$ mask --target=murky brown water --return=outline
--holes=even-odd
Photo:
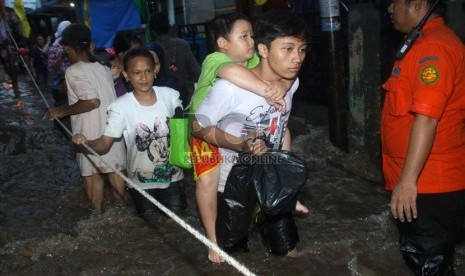
[[[229,265],[215,265],[207,262],[205,246],[165,215],[153,214],[142,218],[135,215],[132,206],[122,206],[113,199],[110,192],[106,190],[105,211],[100,214],[92,213],[86,200],[75,161],[73,147],[64,133],[52,122],[40,120],[45,106],[41,99],[24,80],[20,85],[21,95],[17,99],[0,87],[0,229],[0,270],[3,275],[239,275],[237,271]],[[257,233],[253,232],[251,238],[252,252],[232,255],[240,262],[258,275],[412,275],[403,263],[397,245],[397,233],[393,220],[389,217],[387,203],[390,196],[384,191],[380,181],[367,179],[356,174],[367,170],[357,156],[349,156],[337,150],[327,141],[327,128],[295,121],[291,128],[294,133],[294,150],[308,161],[309,178],[300,199],[311,208],[311,215],[296,218],[300,233],[299,247],[301,254],[296,260],[267,255]],[[202,231],[195,204],[192,177],[188,175],[186,189],[189,200],[189,209],[180,216],[197,230]],[[457,275],[465,275],[465,245],[460,245],[456,257]]]

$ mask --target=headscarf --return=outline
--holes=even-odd
[[[60,22],[55,33],[55,38],[54,45],[59,44],[62,38],[62,32],[72,23],[69,21],[64,21]]]

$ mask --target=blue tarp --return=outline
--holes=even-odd
[[[136,6],[132,0],[91,0],[89,3],[89,9],[91,26],[92,38],[96,48],[111,47],[116,32],[121,30],[136,29],[141,28],[141,18]]]

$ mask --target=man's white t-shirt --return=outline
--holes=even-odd
[[[146,106],[140,105],[132,92],[124,95],[119,98],[108,107],[108,121],[103,135],[116,138],[123,136],[127,149],[128,177],[138,184],[144,189],[163,188],[167,188],[171,183],[183,179],[183,173],[181,169],[169,164],[169,118],[173,117],[176,108],[182,106],[178,91],[167,87],[154,87],[157,99],[156,103],[151,106]]]
[[[297,78],[285,97],[287,109],[286,114],[281,114],[277,109],[267,103],[264,98],[239,87],[224,79],[220,79],[215,83],[210,92],[200,106],[195,115],[197,120],[201,127],[215,126],[229,134],[238,137],[243,137],[250,132],[257,132],[265,136],[270,150],[279,150],[283,144],[285,130],[286,130],[292,104],[292,98],[298,87],[299,83]],[[223,159],[221,166],[220,179],[218,190],[222,192],[230,171],[235,162],[238,153],[226,148],[219,148]]]

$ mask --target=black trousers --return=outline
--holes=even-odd
[[[183,181],[181,180],[176,182],[172,182],[168,188],[162,189],[149,189],[145,190],[147,193],[157,200],[162,204],[169,209],[174,212],[178,212],[187,208],[187,202],[184,190]],[[131,188],[127,188],[127,190],[132,199],[135,208],[138,214],[142,214],[148,211],[153,211],[158,209],[155,205],[146,198],[136,190]]]
[[[417,197],[417,205],[418,217],[410,223],[397,221],[397,225],[400,235],[400,246],[405,262],[413,271],[417,275],[455,275],[453,264],[455,245],[458,241],[463,230],[463,225],[465,217],[465,191],[436,194],[419,194]]]

